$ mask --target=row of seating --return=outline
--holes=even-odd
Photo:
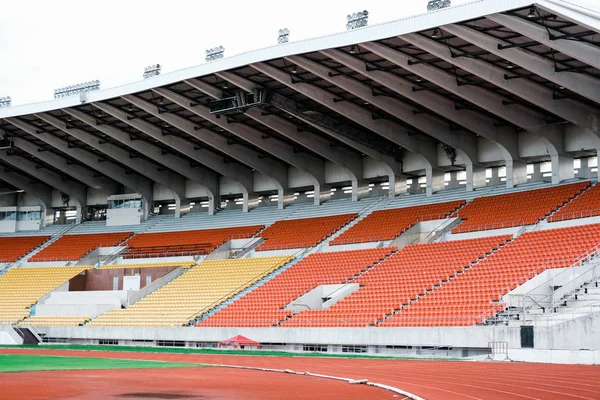
[[[505,294],[547,269],[568,267],[584,254],[600,245],[600,224],[580,226],[531,232],[522,235],[484,260],[410,305],[383,322],[378,326],[423,326],[472,325],[480,323],[502,310],[501,297]]]
[[[510,236],[498,236],[475,239],[410,245],[383,261],[356,280],[360,285],[360,289],[328,309],[302,311],[286,321],[283,327],[305,327],[346,326],[363,327],[376,324],[380,320],[435,288],[510,240]]]
[[[549,222],[554,222],[589,217],[600,216],[600,185],[597,184],[592,187],[567,204],[549,218],[548,219]]]
[[[181,267],[184,269],[188,269],[196,265],[196,261],[183,261],[185,262],[178,261],[173,262],[147,263],[137,263],[115,264],[109,264],[101,266],[99,269],[138,269],[149,268],[172,267]]]
[[[14,262],[21,258],[50,239],[50,236],[21,236],[17,237],[0,237],[0,263],[7,263]]]
[[[328,252],[312,254],[292,266],[264,284],[215,314],[200,322],[197,326],[207,327],[216,326],[261,326],[265,327],[278,325],[293,315],[293,311],[285,308],[293,301],[320,285],[339,284],[346,283],[359,274],[391,254],[396,248],[380,248],[374,249],[334,252]]]
[[[92,318],[85,316],[31,316],[26,319],[18,323],[18,325],[25,326],[49,327],[54,326],[79,326],[84,324]]]
[[[29,259],[30,262],[57,261],[72,261],[79,260],[92,251],[101,247],[114,247],[119,245],[134,234],[131,232],[121,232],[117,233],[85,234],[64,235]]]
[[[257,247],[257,251],[275,250],[295,248],[303,248],[315,246],[356,218],[359,215],[355,213],[332,216],[286,220],[277,221],[262,232],[260,235],[265,241]]]
[[[389,240],[393,240],[418,222],[446,218],[466,203],[464,200],[410,207],[381,210],[375,211],[330,242],[332,245],[338,245]]]
[[[30,307],[36,303],[39,298],[67,282],[74,277],[93,267],[89,266],[79,266],[75,267],[58,267],[36,268],[26,268],[20,267],[11,269],[4,274],[0,276],[0,324],[5,323],[13,324],[29,316],[30,314]]]
[[[496,196],[478,197],[461,209],[457,214],[464,221],[451,231],[454,233],[458,233],[496,229],[535,224],[548,216],[590,186],[590,181],[584,181],[571,184],[556,186],[535,190],[512,193]]]
[[[204,261],[190,270],[126,309],[118,309],[103,314],[86,325],[95,326],[182,326],[193,320],[199,315],[207,312],[255,283],[293,259],[288,256],[218,260]]]

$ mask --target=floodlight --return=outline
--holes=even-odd
[[[532,6],[531,8],[530,6],[529,14],[528,12],[527,18],[531,18],[530,19],[535,17],[536,15],[536,11],[534,6]]]
[[[364,10],[364,11],[347,15],[347,22],[346,26],[347,30],[350,30],[367,26],[368,22],[368,11]]]
[[[6,108],[11,106],[11,104],[12,100],[10,96],[6,96],[8,97],[0,97],[0,108]]]
[[[437,28],[435,28],[432,34],[431,38],[434,39],[438,39],[439,37],[439,29]]]
[[[97,90],[99,90],[100,86],[100,80],[96,80],[74,85],[70,85],[62,88],[54,89],[54,98],[59,99],[68,97]]]
[[[280,29],[278,32],[278,44],[280,44],[287,43],[289,40],[289,36],[290,32],[289,29],[285,28],[284,29]]]
[[[205,61],[207,62],[216,60],[221,59],[223,58],[225,49],[222,45],[217,47],[206,50],[206,54]]]
[[[148,66],[144,69],[143,78],[146,79],[159,75],[161,71],[162,67],[160,64],[156,64]]]

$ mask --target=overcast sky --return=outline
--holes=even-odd
[[[102,89],[140,80],[144,67],[159,62],[163,67],[163,73],[204,63],[205,49],[221,45],[225,47],[227,56],[276,44],[278,28],[286,27],[291,30],[290,41],[324,35],[345,30],[346,14],[368,9],[370,25],[424,12],[428,0],[346,0],[342,1],[310,0],[295,1],[283,0],[235,0],[223,1],[179,0],[164,1],[154,0],[104,0],[100,2],[85,0],[3,0],[0,15],[0,97],[11,95],[14,105],[51,100],[55,88],[96,79],[102,80]],[[568,0],[577,3],[597,4],[600,0]],[[469,0],[453,0],[453,4],[465,3]]]

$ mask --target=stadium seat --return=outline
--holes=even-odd
[[[188,269],[196,265],[196,261],[182,262],[177,261],[173,262],[147,263],[134,263],[114,264],[110,264],[104,265],[98,268],[102,270],[107,269],[134,269],[149,268],[172,267],[181,267],[184,269]]]
[[[126,309],[114,310],[103,314],[86,325],[95,326],[182,326],[192,321],[199,315],[207,312],[247,288],[290,261],[292,257],[286,256],[272,257],[204,261],[167,284]]]
[[[18,237],[0,237],[0,263],[8,263],[16,261],[44,243],[51,238],[48,236],[20,236]]]
[[[90,317],[80,316],[31,316],[24,320],[19,322],[18,325],[27,326],[47,327],[54,326],[79,326],[84,324],[91,319]]]
[[[600,236],[600,224],[545,230],[526,233],[455,278],[437,288],[380,324],[380,326],[452,326],[475,325],[494,315],[503,309],[502,303],[498,303],[502,296],[547,269],[569,267],[580,257],[598,245]]]
[[[101,247],[115,247],[119,245],[128,238],[132,236],[133,232],[121,232],[117,233],[85,234],[64,235],[54,242],[29,259],[30,262],[57,261],[71,261],[79,260],[92,251]]]
[[[464,200],[419,206],[375,211],[333,240],[331,241],[331,245],[338,245],[389,240],[393,240],[418,222],[423,221],[447,218],[449,216],[459,208],[465,204]]]
[[[549,218],[548,219],[549,222],[555,222],[559,221],[600,216],[600,185],[597,184],[592,187],[564,206]]]
[[[360,284],[359,290],[328,309],[302,311],[286,321],[283,327],[320,327],[337,326],[362,327],[373,325],[402,306],[410,303],[463,270],[509,240],[511,236],[498,236],[485,238],[412,245],[407,246],[358,278],[356,282]]]
[[[315,246],[356,218],[359,214],[345,214],[341,215],[297,219],[277,221],[262,232],[260,235],[265,241],[255,250],[259,251],[314,247]]]
[[[585,181],[572,184],[555,186],[547,188],[513,193],[501,195],[476,198],[459,211],[458,215],[463,221],[460,225],[453,229],[452,233],[458,233],[496,229],[535,224],[549,215],[589,187],[590,181]]]
[[[166,232],[139,234],[127,241],[128,251],[123,258],[139,258],[200,255],[208,254],[215,249],[227,241],[232,239],[249,238],[253,236],[265,227],[260,225],[258,226],[253,226],[213,229],[186,231]]]
[[[276,326],[292,316],[294,312],[284,309],[288,304],[308,292],[321,285],[334,284],[344,284],[361,272],[367,269],[391,254],[396,248],[381,248],[375,249],[320,253],[312,254],[297,263],[277,276],[220,311],[197,324],[200,327],[263,327]]]
[[[55,289],[84,271],[94,267],[86,266],[78,266],[74,267],[14,268],[0,276],[0,325],[4,322],[12,324],[25,318],[30,316],[30,307],[36,303],[40,297]]]

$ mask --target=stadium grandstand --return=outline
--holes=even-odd
[[[278,45],[233,56],[211,53],[204,64],[106,90],[83,90],[44,103],[0,107],[0,344],[11,343],[10,329],[46,343],[213,347],[240,334],[268,350],[483,359],[600,364],[600,208],[598,158],[600,150],[600,12],[564,0],[480,0],[452,6],[436,0],[428,13],[368,26],[365,15],[345,32],[303,41],[282,40]]]

